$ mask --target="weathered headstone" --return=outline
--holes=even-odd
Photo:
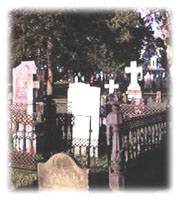
[[[70,156],[64,153],[59,153],[54,155],[45,163],[38,163],[38,183],[40,191],[45,190],[52,190],[73,191],[77,191],[88,190],[89,188],[88,183],[88,179],[89,169],[84,169],[80,168]]]
[[[125,69],[125,73],[130,73],[131,75],[130,82],[130,86],[129,84],[128,89],[126,93],[128,94],[128,99],[130,100],[138,98],[142,98],[141,88],[140,87],[138,83],[138,79],[137,77],[139,73],[140,75],[140,76],[139,80],[143,80],[142,79],[143,72],[142,67],[137,67],[137,65],[136,61],[131,61],[131,65],[130,67],[126,67]]]
[[[69,84],[68,97],[68,112],[73,114],[75,118],[73,129],[73,144],[76,148],[77,147],[82,144],[85,150],[89,143],[90,129],[92,130],[91,135],[91,147],[96,147],[96,153],[97,151],[99,132],[99,124],[100,118],[99,120],[100,104],[100,88],[96,87],[92,87],[88,84],[82,83],[72,83],[74,84]]]
[[[113,94],[115,89],[118,89],[119,88],[119,84],[114,84],[114,80],[112,79],[111,79],[109,80],[109,84],[105,84],[104,87],[107,89],[109,89],[109,94]]]
[[[21,62],[21,64],[17,67],[13,69],[13,103],[18,103],[27,104],[27,111],[28,113],[32,113],[33,111],[33,105],[32,107],[33,101],[33,91],[34,85],[33,78],[33,74],[36,74],[36,69],[35,62],[33,61],[27,61],[25,62]]]

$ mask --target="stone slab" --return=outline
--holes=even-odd
[[[89,169],[84,169],[79,167],[75,162],[68,154],[64,153],[59,153],[54,155],[45,163],[38,163],[38,183],[40,191],[45,190],[49,190],[76,191],[85,191],[89,189],[88,183],[88,179]]]

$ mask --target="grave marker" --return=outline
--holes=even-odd
[[[97,149],[98,143],[99,130],[99,126],[100,98],[100,88],[96,87],[93,87],[88,84],[82,83],[72,83],[74,84],[69,84],[68,97],[68,112],[73,114],[75,117],[75,123],[73,127],[73,144],[76,148],[79,145],[84,145],[85,150],[89,143],[89,137],[90,125],[92,130],[91,137],[91,147],[94,145]]]
[[[130,86],[129,84],[128,89],[126,93],[128,94],[128,99],[130,100],[138,98],[142,98],[141,88],[140,87],[138,83],[138,79],[137,77],[140,72],[140,76],[139,80],[142,80],[143,72],[142,67],[137,67],[137,65],[136,61],[131,61],[130,67],[126,67],[125,69],[125,73],[129,73],[131,74],[130,77],[131,75],[130,82]]]
[[[114,80],[112,79],[111,79],[109,80],[109,84],[105,84],[104,87],[107,89],[109,89],[109,94],[113,94],[115,89],[118,89],[119,88],[119,84],[114,84]]]
[[[36,74],[36,69],[35,62],[33,61],[27,61],[25,62],[21,62],[21,64],[15,68],[13,70],[13,103],[34,104],[33,103],[33,82],[33,74]]]
[[[66,191],[69,190],[74,191],[87,190],[89,189],[88,182],[88,176],[89,170],[80,168],[70,156],[64,153],[59,153],[54,155],[45,163],[38,163],[38,183],[40,191],[45,190],[62,190]]]

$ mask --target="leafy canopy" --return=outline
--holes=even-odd
[[[152,38],[152,33],[150,29],[144,25],[144,22],[141,18],[139,13],[134,10],[122,10],[100,11],[82,11],[77,10],[65,11],[60,10],[52,11],[13,10],[10,14],[10,33],[11,55],[11,66],[15,67],[23,60],[35,60],[37,64],[44,65],[49,65],[53,67],[63,66],[67,69],[71,69],[75,72],[80,71],[86,73],[101,70],[108,72],[119,72],[122,67],[129,66],[130,61],[135,60],[139,60],[144,38]]]

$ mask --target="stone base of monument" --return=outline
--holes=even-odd
[[[130,101],[134,99],[141,99],[142,97],[142,92],[139,90],[129,90],[125,93],[128,95],[128,100],[130,100]]]
[[[109,169],[109,186],[111,190],[116,191],[124,189],[125,182],[124,180],[124,176],[121,172],[115,171],[114,171],[111,169]]]
[[[142,98],[142,94],[140,86],[138,84],[134,85],[130,84],[128,87],[128,91],[127,89],[126,94],[128,95],[128,99],[130,100],[134,99],[138,99]]]

